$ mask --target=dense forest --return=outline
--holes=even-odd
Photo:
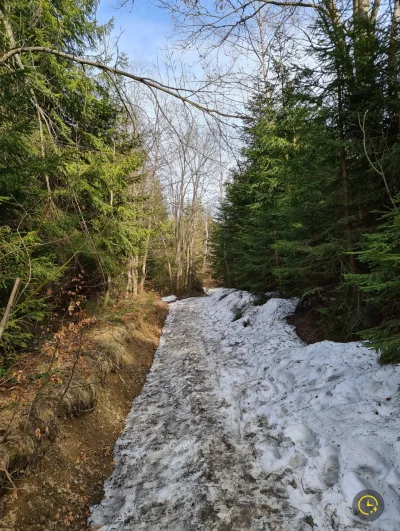
[[[400,515],[397,428],[400,358],[400,0],[0,0],[0,509],[1,529],[82,531],[101,527],[168,529],[351,529],[356,525],[350,510],[354,496],[372,487],[386,498],[388,530]]]
[[[195,119],[175,102],[161,113],[158,99],[150,124],[131,102],[145,101],[143,93],[124,98],[127,88],[121,77],[92,65],[77,62],[89,55],[101,65],[107,63],[107,44],[113,24],[100,25],[95,15],[99,3],[95,0],[32,1],[3,2],[0,10],[2,62],[0,68],[1,99],[0,112],[0,304],[3,315],[15,285],[16,297],[8,319],[2,325],[0,342],[5,372],[19,351],[32,347],[39,337],[45,338],[56,330],[62,320],[88,304],[112,305],[114,296],[134,297],[143,292],[146,281],[149,289],[183,292],[197,288],[199,273],[204,272],[210,216],[201,199],[207,188],[205,181],[213,171],[196,146],[202,145],[211,154],[210,141]],[[7,53],[22,45],[30,50],[7,57]],[[121,55],[114,64],[128,68],[127,56]],[[45,54],[44,49],[65,55]],[[180,132],[175,141],[172,131]]]
[[[234,171],[218,216],[214,237],[214,267],[226,285],[259,292],[278,291],[285,296],[303,297],[303,305],[317,309],[318,320],[328,337],[343,339],[360,337],[382,352],[382,360],[387,362],[400,361],[400,288],[399,271],[400,249],[399,181],[400,145],[399,60],[398,37],[400,10],[398,2],[383,5],[378,17],[379,1],[370,6],[361,1],[339,11],[334,2],[325,1],[308,28],[307,52],[313,66],[293,63],[293,57],[283,61],[272,59],[270,77],[259,81],[249,105],[249,117],[244,128],[242,159]]]
[[[182,38],[179,44],[196,51],[202,63],[203,86],[181,67],[179,76],[168,71],[168,85],[133,73],[128,56],[109,52],[113,23],[99,24],[96,0],[18,1],[1,5],[0,208],[0,300],[3,318],[0,341],[5,371],[19,351],[32,347],[39,335],[56,328],[61,318],[89,304],[111,305],[115,296],[136,297],[146,289],[182,293],[201,288],[203,278],[209,275],[210,238],[214,278],[226,285],[258,292],[277,291],[284,297],[301,297],[304,305],[317,310],[318,322],[329,338],[348,339],[360,337],[382,351],[383,361],[398,361],[400,342],[399,265],[399,134],[400,130],[398,33],[400,17],[400,3],[354,1],[354,6],[327,0],[317,4],[267,2],[206,9],[199,4],[159,2],[159,7],[170,12]],[[231,171],[219,209],[214,208],[228,167]],[[255,57],[256,68],[246,70],[245,57]],[[216,54],[223,51],[230,60],[219,61]]]

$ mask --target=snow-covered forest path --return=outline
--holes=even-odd
[[[134,402],[124,431],[116,444],[114,473],[106,483],[104,500],[92,509],[90,522],[95,529],[108,530],[183,531],[330,530],[378,529],[392,531],[400,529],[400,477],[396,469],[400,461],[399,399],[400,367],[377,365],[377,355],[356,343],[344,344],[326,342],[304,346],[284,317],[294,311],[295,301],[272,299],[258,307],[247,292],[218,290],[211,297],[186,299],[172,304],[152,368],[142,393]],[[378,490],[385,499],[386,508],[380,519],[373,523],[363,523],[351,513],[353,495],[366,488]]]

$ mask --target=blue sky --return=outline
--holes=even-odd
[[[126,7],[117,8],[118,0],[101,0],[98,12],[99,19],[103,24],[114,17],[114,35],[119,35],[122,30],[123,33],[119,41],[119,50],[127,53],[131,60],[140,59],[153,62],[157,59],[157,49],[162,48],[166,41],[166,35],[172,31],[169,15],[161,9],[155,7],[145,0],[135,0],[134,4],[129,3]]]

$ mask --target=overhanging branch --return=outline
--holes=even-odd
[[[73,55],[51,48],[40,46],[22,46],[13,48],[9,50],[0,56],[0,65],[4,64],[13,57],[20,54],[38,52],[52,55],[68,59],[77,63],[94,67],[99,69],[105,72],[114,74],[128,78],[143,84],[149,88],[161,91],[182,101],[183,102],[192,106],[203,112],[227,118],[232,118],[241,119],[245,115],[233,114],[227,114],[222,112],[217,109],[210,108],[192,100],[179,93],[179,91],[188,93],[189,89],[174,88],[152,79],[135,75],[115,67],[108,66],[100,62]]]

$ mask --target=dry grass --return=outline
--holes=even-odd
[[[43,351],[34,358],[28,355],[15,367],[13,379],[2,383],[0,397],[0,469],[5,504],[0,529],[29,530],[84,529],[88,505],[101,495],[103,480],[110,474],[112,463],[112,445],[123,427],[124,419],[130,407],[132,399],[139,394],[152,361],[167,311],[167,306],[149,295],[132,303],[121,303],[101,316],[95,325],[82,336],[68,339],[71,343],[62,345],[57,362],[49,373],[49,352]]]

